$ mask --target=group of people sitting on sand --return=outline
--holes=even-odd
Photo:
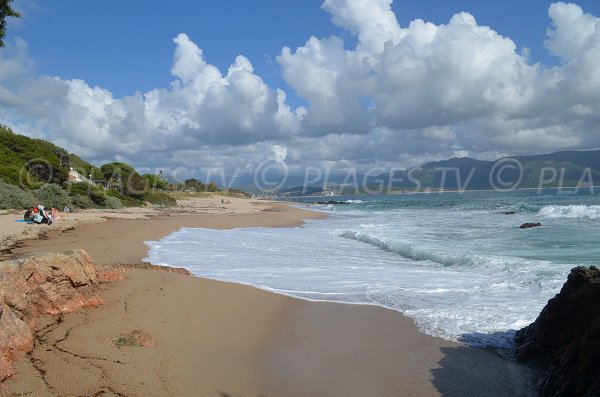
[[[46,224],[51,225],[54,220],[60,219],[57,209],[53,207],[49,210],[46,210],[44,206],[40,204],[36,207],[29,207],[24,214],[24,219],[26,223]]]

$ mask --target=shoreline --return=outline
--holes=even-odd
[[[327,216],[321,212],[303,210],[286,203],[280,203],[269,201],[254,201],[239,199],[230,207],[231,212],[219,213],[211,212],[199,213],[193,210],[172,212],[166,211],[145,212],[136,217],[127,217],[109,218],[101,216],[64,228],[52,228],[42,229],[43,238],[36,237],[22,239],[3,249],[0,259],[15,255],[43,252],[52,252],[75,248],[84,249],[94,260],[96,264],[104,265],[121,264],[132,264],[142,262],[147,255],[148,247],[144,241],[158,240],[183,227],[223,229],[250,227],[289,227],[300,226],[307,219],[323,219]],[[45,228],[43,224],[29,226]],[[241,202],[247,206],[236,207]]]
[[[404,192],[400,191],[391,191],[379,193],[340,194],[330,195],[317,195],[295,196],[288,196],[278,201],[285,201],[289,199],[318,198],[337,197],[360,196],[367,196],[371,195],[375,196],[390,195],[409,195],[426,194],[424,195],[447,193],[457,193],[490,192],[505,193],[513,191],[546,190],[555,190],[574,189],[578,190],[583,189],[589,189],[593,190],[600,187],[600,185],[589,185],[585,186],[573,186],[551,187],[527,187],[511,189],[507,191],[491,189],[462,189],[440,190],[436,190],[432,188],[428,190]]]
[[[44,382],[25,380],[37,377],[31,361],[21,360],[17,366],[19,374],[8,383],[17,393],[43,393],[46,381],[53,385],[52,395],[68,395],[73,385],[60,379],[61,370],[77,376],[96,371],[94,365],[100,365],[106,381],[88,385],[85,391],[110,392],[109,387],[125,395],[260,395],[279,396],[332,395],[360,396],[369,395],[438,396],[496,394],[528,395],[530,379],[524,368],[485,350],[472,349],[460,344],[425,335],[418,331],[412,320],[398,312],[376,306],[302,300],[244,285],[167,273],[135,270],[127,272],[127,279],[110,286],[102,293],[107,303],[103,308],[82,311],[63,317],[62,323],[54,325],[45,343],[37,347],[32,356],[49,366]],[[157,240],[182,227],[208,227],[223,229],[242,227],[286,227],[299,225],[308,217],[324,218],[322,213],[305,211],[280,202],[258,202],[251,204],[260,211],[227,214],[159,215],[147,219],[111,220],[101,223],[84,223],[69,231],[51,230],[46,240],[30,240],[13,250],[16,254],[79,248],[85,249],[98,264],[138,263],[146,256],[147,250],[144,241]],[[139,351],[116,349],[105,342],[106,338],[134,324],[157,339],[157,346]],[[85,357],[101,356],[103,360],[118,357],[128,364],[126,368],[106,361],[83,360],[65,364],[65,355],[53,348],[58,342],[63,350],[84,352]],[[122,379],[123,371],[140,381],[129,384]],[[146,367],[148,376],[138,370]]]

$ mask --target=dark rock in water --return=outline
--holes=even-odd
[[[580,396],[585,397],[600,396],[600,269],[591,265],[591,268],[577,267],[572,269],[567,281],[557,295],[549,301],[534,323],[518,331],[515,336],[517,347],[516,356],[519,361],[535,364],[547,370],[538,383],[539,392],[543,396]]]
[[[517,214],[517,211],[504,211],[506,212],[502,212],[502,214],[508,215],[512,215]]]
[[[313,204],[328,205],[347,205],[351,203],[344,201],[340,201],[330,200],[328,201],[318,201],[313,203]]]
[[[525,223],[520,226],[521,229],[533,228],[537,227],[541,227],[543,225],[540,223]]]

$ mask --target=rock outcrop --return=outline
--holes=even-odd
[[[33,347],[32,330],[35,326],[36,316],[47,314],[62,314],[72,312],[83,307],[95,307],[103,303],[96,289],[101,280],[117,280],[123,278],[122,272],[108,269],[98,272],[88,254],[83,249],[58,253],[34,255],[0,262],[0,382],[13,375],[11,362],[17,359],[21,353],[30,351]]]
[[[581,267],[573,268],[559,294],[550,300],[535,322],[517,332],[514,339],[517,344],[517,360],[532,363],[546,370],[538,384],[540,394],[544,396],[600,396],[600,269],[593,266],[589,268]]]
[[[190,271],[184,268],[174,267],[169,266],[157,265],[147,262],[142,262],[135,264],[124,264],[114,265],[106,267],[101,267],[105,272],[112,273],[116,270],[121,271],[125,271],[133,269],[150,270],[172,273],[176,273],[186,275],[193,275]]]
[[[186,269],[152,265],[144,262],[138,264],[110,266],[96,266],[89,255],[84,250],[74,250],[58,253],[37,254],[0,262],[0,395],[2,395],[2,382],[14,374],[12,364],[23,353],[31,351],[34,347],[33,333],[37,316],[44,315],[66,314],[85,307],[97,307],[103,303],[98,290],[99,284],[123,280],[125,271],[133,269],[157,270],[191,275]],[[150,346],[154,343],[152,338],[136,330],[130,336],[139,346]]]
[[[540,223],[525,223],[520,226],[521,229],[526,229],[531,228],[540,227],[543,225]]]
[[[5,380],[13,374],[12,365],[11,363],[16,360],[21,352],[29,352],[33,347],[33,337],[31,329],[29,325],[15,315],[8,305],[1,303],[0,306],[0,383]]]

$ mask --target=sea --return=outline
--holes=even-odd
[[[147,262],[187,268],[197,276],[249,285],[301,299],[375,305],[398,311],[411,318],[423,333],[465,343],[471,346],[512,349],[514,332],[534,321],[549,299],[559,292],[571,269],[576,266],[600,265],[600,188],[517,190],[506,192],[462,192],[298,198],[294,199],[299,207],[327,213],[325,220],[307,220],[303,226],[288,228],[242,228],[230,230],[183,228],[158,241],[147,242],[150,248]],[[541,227],[521,230],[520,225],[527,222],[542,223]],[[312,202],[336,200],[345,204],[324,205]]]

